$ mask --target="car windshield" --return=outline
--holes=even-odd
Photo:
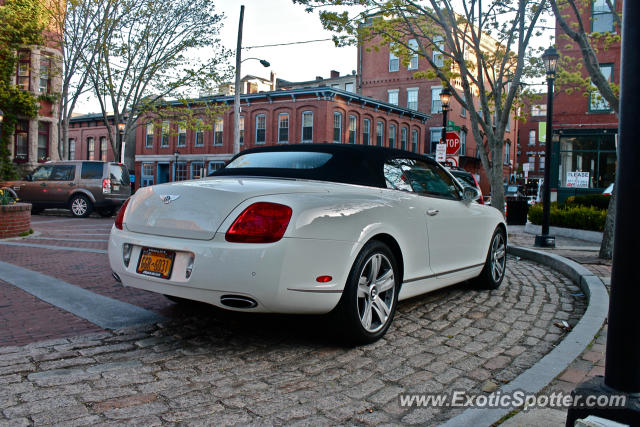
[[[313,169],[318,168],[327,163],[332,156],[330,153],[312,152],[257,152],[255,153],[250,153],[240,156],[227,165],[225,169],[256,168],[296,169]]]

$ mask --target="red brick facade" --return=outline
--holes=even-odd
[[[68,136],[69,140],[69,145],[68,160],[95,160],[112,161],[116,160],[110,143],[108,137],[109,129],[105,125],[101,114],[93,114],[71,118]],[[93,139],[93,156],[90,156],[89,144]],[[106,151],[101,150],[101,141],[106,141]],[[114,126],[110,123],[110,127]]]
[[[528,180],[543,178],[544,172],[545,140],[547,134],[541,135],[540,129],[546,129],[540,126],[540,123],[546,123],[547,98],[546,94],[542,94],[535,97],[524,99],[523,114],[525,121],[519,125],[518,146],[518,178],[524,180],[524,174],[521,166],[529,162]]]
[[[17,203],[19,204],[5,205],[0,205],[0,239],[14,237],[16,237],[23,233],[28,232],[30,228],[31,204],[25,203]]]
[[[377,145],[376,124],[382,122],[384,130],[382,145],[389,147],[388,132],[392,124],[396,130],[395,148],[401,148],[401,135],[406,128],[406,149],[424,153],[427,115],[340,90],[324,87],[305,89],[298,89],[241,95],[241,116],[244,120],[244,143],[241,149],[265,145],[311,143],[349,143],[351,117],[356,121],[355,144],[363,144],[366,137],[363,133],[365,121],[369,122],[369,145]],[[217,97],[208,100],[229,106],[222,114],[222,141],[214,144],[215,124],[203,132],[202,146],[196,146],[196,130],[187,129],[183,145],[178,144],[179,137],[176,123],[171,123],[166,144],[162,146],[162,124],[151,119],[140,119],[136,132],[136,160],[135,164],[136,186],[196,177],[202,167],[208,172],[216,168],[232,157],[233,149],[233,97]],[[303,141],[303,114],[309,114],[312,119],[312,137]],[[334,120],[337,113],[342,118],[338,141],[334,140]],[[257,124],[263,117],[265,125],[263,143],[257,142],[258,133]],[[288,125],[281,138],[279,126],[284,117],[288,117]],[[147,144],[147,123],[153,124],[153,135]],[[176,171],[176,162],[182,169]],[[181,173],[186,169],[186,176]],[[141,170],[145,163],[145,171]]]

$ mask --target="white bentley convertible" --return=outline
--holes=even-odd
[[[224,168],[206,179],[169,183],[139,189],[123,206],[117,217],[109,240],[109,260],[116,279],[129,286],[164,294],[173,299],[195,300],[238,311],[321,314],[333,311],[343,332],[354,342],[372,342],[383,335],[391,323],[398,301],[472,278],[484,288],[497,288],[503,280],[506,260],[506,226],[499,210],[475,202],[479,195],[476,189],[463,187],[442,167],[431,158],[404,151],[376,147],[328,145],[295,145],[250,149],[239,154]]]

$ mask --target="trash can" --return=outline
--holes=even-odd
[[[529,206],[528,202],[526,198],[521,198],[515,199],[508,199],[507,202],[507,217],[506,217],[508,225],[525,225],[527,222],[527,218]]]

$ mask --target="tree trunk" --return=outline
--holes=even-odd
[[[614,240],[615,218],[616,203],[615,202],[615,187],[609,202],[608,210],[605,222],[603,233],[603,237],[599,253],[599,257],[603,259],[612,259],[613,247]]]
[[[504,214],[504,189],[502,171],[502,166],[501,163],[499,172],[494,166],[490,172],[491,194],[492,195],[491,202],[491,206],[495,207]]]

